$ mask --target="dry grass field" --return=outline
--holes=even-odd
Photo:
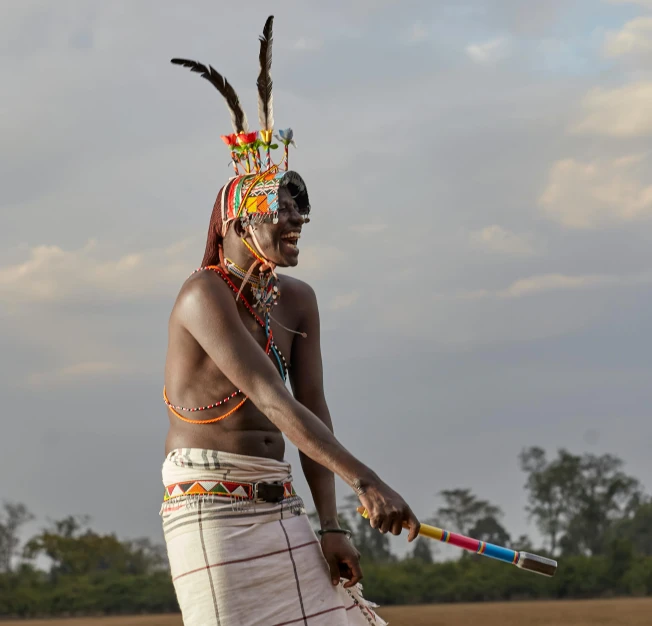
[[[381,611],[384,618],[389,621],[391,626],[650,626],[652,622],[652,598],[647,599],[522,603],[454,605],[411,607],[390,607]],[[86,618],[63,620],[41,620],[26,622],[2,622],[2,626],[183,626],[179,616],[148,616],[142,617],[108,618]]]

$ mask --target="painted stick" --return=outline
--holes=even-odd
[[[533,572],[549,577],[554,576],[558,566],[557,561],[523,551],[517,551],[468,537],[432,526],[421,524],[419,535],[431,538],[478,554],[514,565],[521,569]],[[368,520],[368,512],[362,507],[358,507],[358,511],[364,518]]]

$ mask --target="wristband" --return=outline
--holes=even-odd
[[[364,487],[362,486],[362,482],[360,479],[356,479],[352,484],[352,487],[355,492],[358,496],[360,496],[364,495],[366,491]]]
[[[317,534],[321,537],[325,534],[329,533],[344,534],[346,535],[348,539],[351,539],[352,535],[351,531],[344,529],[339,528],[337,529],[331,529],[319,530],[318,529]]]

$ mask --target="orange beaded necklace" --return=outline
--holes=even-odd
[[[240,300],[256,320],[265,330],[267,337],[267,342],[265,350],[266,354],[273,354],[278,365],[282,377],[287,380],[289,368],[284,356],[274,342],[268,314],[267,312],[264,320],[260,318],[238,288],[230,279],[221,266],[205,266],[194,271],[193,274],[200,271],[207,270],[216,271],[236,294],[236,298]],[[211,419],[203,420],[190,419],[180,414],[179,410],[194,412],[207,410],[224,404],[242,393],[239,389],[220,401],[203,407],[188,408],[172,404],[169,400],[164,385],[163,390],[163,398],[170,411],[178,418],[185,422],[199,425],[216,423],[230,416],[243,406],[248,398],[246,396],[234,407],[226,413]]]

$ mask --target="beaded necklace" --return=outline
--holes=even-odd
[[[195,270],[192,274],[205,270],[211,270],[216,272],[236,294],[237,298],[241,300],[248,310],[265,331],[267,342],[265,350],[266,354],[274,354],[281,376],[287,381],[289,367],[285,358],[280,350],[276,345],[274,341],[269,319],[269,313],[266,313],[264,322],[258,315],[235,284],[229,278],[220,266],[206,266]],[[186,422],[196,424],[208,424],[215,423],[235,413],[246,402],[247,397],[243,398],[240,403],[223,415],[207,420],[191,420],[182,415],[177,411],[184,410],[191,412],[202,411],[217,407],[242,394],[242,390],[239,389],[220,401],[203,407],[188,408],[178,405],[174,405],[168,400],[165,385],[163,391],[164,402],[175,416]]]
[[[289,368],[285,359],[273,340],[273,335],[270,324],[270,315],[268,309],[265,307],[265,317],[264,321],[257,315],[253,308],[246,300],[241,292],[242,288],[238,289],[236,285],[232,282],[219,266],[207,266],[207,269],[214,269],[225,281],[242,301],[245,306],[263,328],[268,339],[268,349],[266,350],[268,354],[270,348],[277,361],[282,376],[286,381]],[[237,271],[245,272],[232,262],[228,262],[227,269],[238,276]],[[252,281],[251,276],[248,281]]]
[[[278,285],[278,276],[275,271],[274,264],[269,262],[250,245],[244,237],[240,239],[255,259],[248,272],[241,268],[231,261],[221,258],[222,263],[229,272],[241,278],[242,284],[238,293],[240,293],[247,283],[251,284],[251,289],[256,300],[255,305],[260,311],[269,314],[274,306],[278,304],[278,299],[280,296]],[[255,235],[253,228],[249,231],[256,247],[260,248]],[[255,266],[260,263],[259,274],[258,278],[252,276]]]
[[[250,284],[255,300],[255,304],[258,309],[267,313],[270,311],[272,306],[277,305],[280,294],[276,278],[270,273],[262,274],[258,277],[251,275],[228,258],[224,259],[226,268],[231,274]]]
[[[272,272],[264,275],[262,271],[259,277],[253,276],[253,266],[248,272],[227,258],[221,256],[221,264],[232,274],[242,280],[242,284],[237,294],[238,297],[248,282],[251,286],[252,291],[256,300],[255,306],[265,314],[265,320],[268,325],[270,319],[275,321],[278,326],[291,333],[307,338],[307,334],[287,327],[271,315],[272,308],[277,305],[281,294],[278,285],[278,276]],[[243,243],[259,258],[255,252],[243,238]]]

